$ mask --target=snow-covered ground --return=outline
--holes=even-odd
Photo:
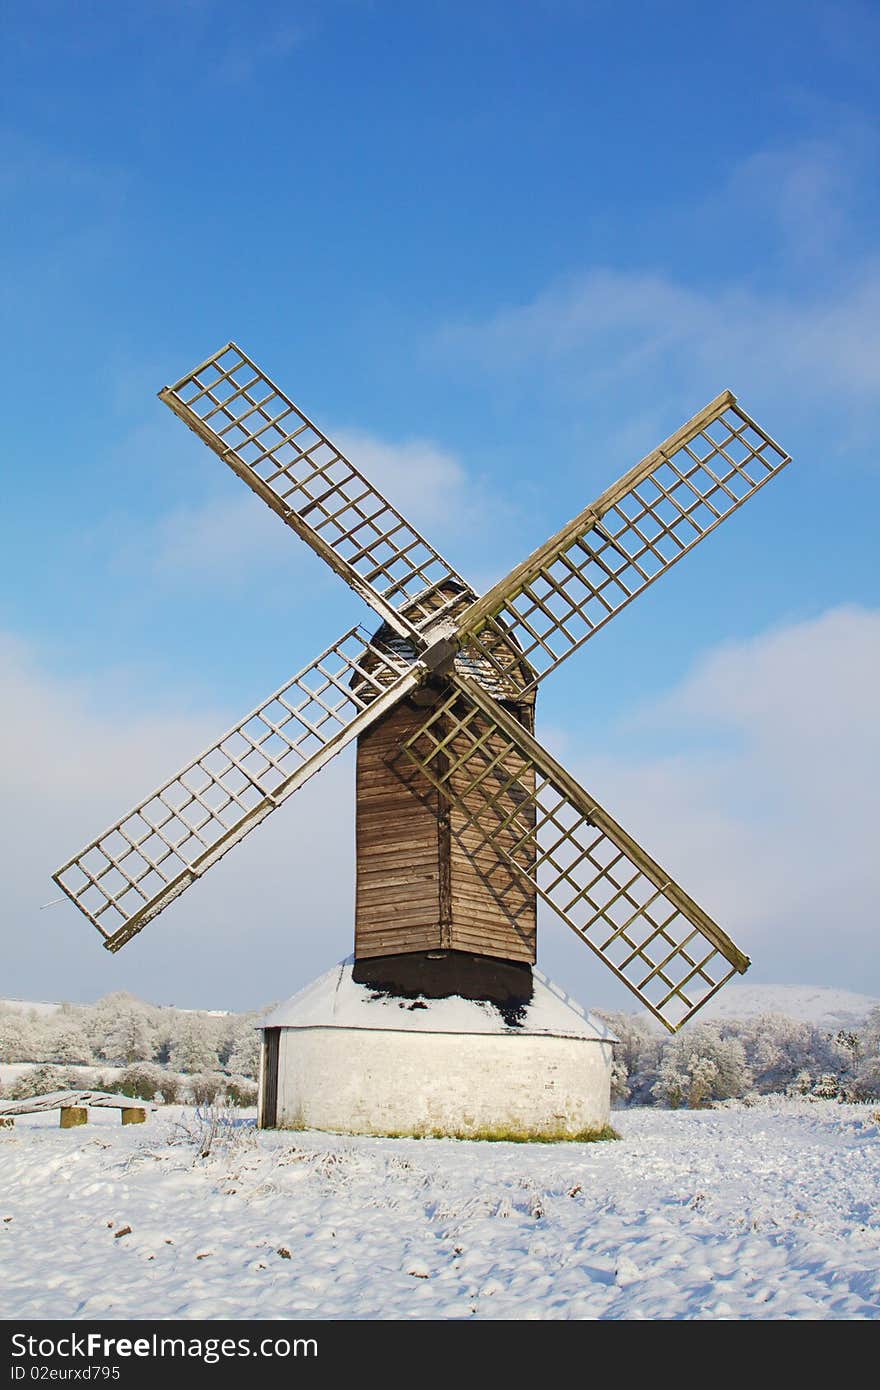
[[[177,1125],[192,1127],[192,1111],[160,1111],[146,1126],[122,1128],[112,1112],[92,1112],[87,1128],[60,1132],[56,1115],[17,1119],[14,1130],[0,1130],[0,1264],[4,1270],[3,1313],[7,1318],[249,1317],[254,1318],[874,1318],[880,1316],[880,1125],[875,1108],[771,1099],[752,1107],[693,1112],[632,1109],[614,1115],[622,1143],[520,1145],[431,1140],[372,1140],[238,1128],[232,1141],[200,1159]]]

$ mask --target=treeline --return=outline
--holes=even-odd
[[[674,1036],[663,1035],[649,1019],[626,1013],[602,1014],[621,1041],[615,1052],[612,1081],[614,1099],[619,1103],[697,1108],[728,1099],[744,1099],[752,1095],[783,1094],[859,1102],[880,1099],[880,1006],[856,1029],[831,1030],[776,1014],[693,1024]]]
[[[12,1099],[64,1088],[91,1086],[164,1102],[211,1102],[223,1094],[243,1105],[255,1101],[261,1035],[254,1026],[267,1010],[252,1013],[220,1015],[150,1005],[130,995],[117,992],[89,1005],[66,1004],[48,1013],[0,1004],[0,1063],[36,1063],[7,1084],[2,1092]]]
[[[34,1064],[4,1087],[9,1098],[75,1086],[95,1086],[168,1103],[212,1101],[224,1095],[241,1104],[254,1103],[261,1037],[254,1025],[268,1010],[244,1014],[215,1015],[147,1004],[127,994],[112,994],[91,1005],[64,1005],[52,1012],[23,1011],[0,1003],[0,1062]],[[677,1035],[667,1036],[645,1016],[621,1013],[603,1014],[619,1038],[611,1079],[616,1103],[698,1108],[719,1101],[765,1094],[787,1094],[856,1101],[880,1100],[880,1008],[875,1008],[859,1029],[834,1030],[776,1015],[693,1024]]]

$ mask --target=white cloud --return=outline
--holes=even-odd
[[[308,584],[310,594],[325,575],[317,560],[310,566],[301,540],[210,451],[167,410],[155,408],[150,417],[128,428],[107,453],[104,470],[108,485],[138,497],[137,511],[118,509],[101,512],[92,529],[94,540],[112,557],[117,573],[146,575],[166,587],[180,585],[190,592],[204,586],[211,594],[265,583],[270,576],[278,589],[297,593]],[[143,367],[115,373],[107,387],[120,411],[144,383]]]
[[[851,208],[857,197],[857,164],[870,162],[874,150],[861,150],[866,141],[858,131],[849,130],[845,151],[838,140],[828,138],[808,141],[793,148],[768,149],[752,155],[735,168],[718,201],[717,213],[732,222],[764,216],[774,224],[786,249],[802,267],[827,259],[846,237]]]
[[[154,567],[163,575],[196,577],[213,585],[220,581],[239,583],[249,574],[263,574],[267,568],[294,565],[302,542],[262,501],[242,487],[238,495],[216,497],[174,510],[158,520],[152,542]]]
[[[453,454],[429,440],[413,439],[395,443],[379,439],[364,431],[344,430],[335,437],[338,445],[349,459],[408,520],[429,531],[432,526],[443,526],[460,513],[467,500],[470,484],[462,464]]]
[[[540,363],[551,371],[562,371],[568,384],[576,376],[582,388],[597,392],[658,366],[672,378],[687,379],[698,367],[715,374],[720,390],[733,372],[764,382],[764,389],[822,388],[871,402],[880,385],[880,268],[870,265],[847,291],[808,298],[758,292],[723,281],[711,290],[695,288],[659,273],[595,269],[537,296],[531,303],[501,311],[486,323],[450,327],[440,336],[443,346],[476,357],[490,370],[512,370]]]
[[[877,942],[880,859],[876,847],[876,780],[880,759],[876,693],[880,680],[880,611],[845,607],[708,653],[680,685],[635,713],[615,731],[614,748],[624,750],[630,736],[663,750],[655,757],[628,757],[625,751],[565,759],[583,784],[732,935],[753,958],[755,979],[848,986],[880,994]]]
[[[434,348],[449,359],[507,381],[527,372],[531,388],[589,399],[597,415],[607,408],[627,421],[625,431],[653,425],[651,402],[670,397],[694,408],[728,385],[751,401],[797,404],[797,419],[831,415],[847,440],[865,437],[876,418],[880,370],[880,259],[860,243],[859,192],[876,161],[876,138],[858,131],[838,138],[758,153],[747,159],[701,203],[687,209],[688,223],[680,222],[678,239],[703,242],[698,271],[669,273],[658,266],[648,239],[642,265],[594,265],[545,287],[525,302],[505,306],[485,319],[450,323],[434,336]],[[741,250],[733,258],[719,254],[711,271],[711,246],[727,247],[735,233]],[[750,264],[751,237],[763,239]]]

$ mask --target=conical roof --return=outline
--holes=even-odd
[[[509,1023],[494,1004],[452,996],[440,999],[398,997],[379,992],[373,986],[357,983],[352,979],[353,956],[348,957],[274,1010],[258,1026],[262,1028],[276,1027],[297,1029],[326,1027],[436,1033],[523,1034],[577,1038],[594,1041],[617,1041],[614,1035],[604,1022],[583,1009],[540,971],[533,969],[533,997],[516,1023]]]

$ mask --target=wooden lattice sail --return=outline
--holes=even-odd
[[[749,961],[724,932],[535,738],[534,700],[538,683],[778,473],[790,458],[726,391],[717,397],[481,598],[241,349],[231,342],[159,396],[370,606],[383,624],[373,636],[356,627],[57,871],[55,880],[116,951],[347,744],[357,738],[357,828],[356,961],[377,980],[388,963],[455,958],[494,970],[526,971],[536,956],[536,901],[541,897],[666,1027],[674,1031]]]

